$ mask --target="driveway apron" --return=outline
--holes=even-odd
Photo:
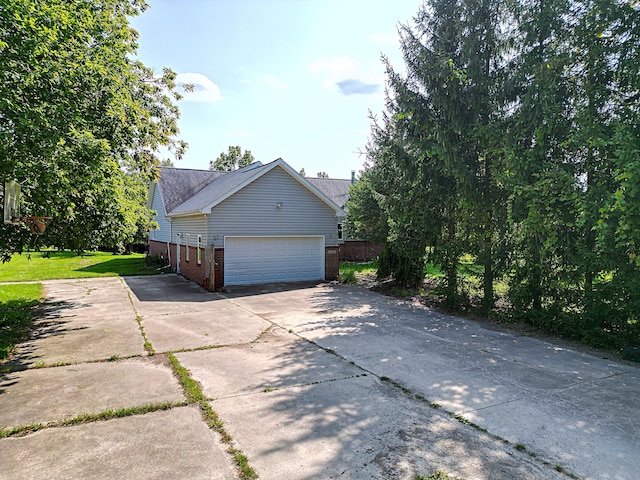
[[[3,366],[5,371],[0,378],[0,478],[5,479],[192,479],[237,479],[232,459],[217,434],[208,428],[198,408],[186,405],[184,393],[163,355],[148,356],[128,286],[119,278],[100,279],[52,281],[45,282],[45,302],[39,313],[31,339],[17,346],[12,362]]]
[[[478,324],[354,287],[312,283],[235,287],[224,293],[210,293],[176,275],[45,282],[46,300],[32,337],[20,346],[0,381],[0,478],[150,478],[241,478],[233,455],[242,452],[261,479],[411,479],[442,470],[459,479],[568,479],[562,469],[578,477],[598,479],[634,479],[640,466],[636,448],[640,441],[636,419],[640,417],[640,379],[636,368],[533,339],[487,329]],[[173,370],[178,363],[196,383],[227,434],[224,438],[207,424],[197,402],[186,396]]]

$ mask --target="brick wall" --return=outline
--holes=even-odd
[[[193,246],[189,246],[189,260],[187,260],[185,245],[180,245],[180,274],[192,281],[204,286],[206,289],[208,282],[206,264],[206,249],[201,248],[201,264],[197,260],[197,247]],[[176,243],[170,243],[168,247],[166,242],[149,240],[149,253],[152,255],[157,255],[166,260],[170,257],[171,270],[177,271]]]
[[[359,262],[366,261],[370,261],[376,258],[383,250],[384,246],[376,244],[366,241],[348,240],[340,247],[340,260],[347,261],[354,261]]]
[[[207,258],[207,251],[203,247],[201,250],[201,263],[197,264],[197,247],[189,246],[189,261],[186,260],[186,245],[180,245],[180,259],[181,275],[182,275],[208,289],[210,280],[207,276],[207,270],[206,266]],[[340,251],[340,247],[325,247],[325,280],[333,280],[337,279],[339,273]],[[215,279],[214,289],[218,290],[222,288],[224,283],[224,248],[219,248],[214,250],[214,257],[215,265],[214,267]],[[167,259],[168,255],[166,242],[162,242],[149,240],[150,254],[157,255]],[[176,271],[176,244],[170,243],[171,268]]]
[[[214,250],[215,272],[215,289],[218,290],[222,288],[224,283],[224,248],[220,248]]]
[[[206,266],[205,249],[201,247],[201,262],[198,264],[197,257],[197,247],[193,246],[189,246],[189,260],[187,260],[186,249],[186,245],[180,245],[180,266],[181,274],[190,280],[204,286],[206,277]]]
[[[338,276],[339,272],[340,255],[339,251],[339,247],[335,246],[333,247],[325,247],[325,280],[336,280]]]
[[[175,251],[176,244],[170,243],[169,245],[170,253],[166,242],[157,241],[149,240],[150,249],[149,251],[151,255],[157,255],[166,260],[170,257],[171,259],[171,269],[175,270],[176,266],[176,262]]]

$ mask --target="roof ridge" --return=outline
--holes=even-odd
[[[219,172],[215,170],[205,169],[189,168],[170,166],[162,166],[161,169],[167,169],[182,170],[186,170],[204,172]]]

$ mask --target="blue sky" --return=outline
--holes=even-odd
[[[388,56],[397,70],[403,70],[397,35],[398,23],[408,23],[419,9],[422,0],[150,0],[150,9],[132,20],[132,26],[140,33],[138,59],[158,72],[166,65],[179,74],[178,80],[196,85],[196,90],[180,101],[181,117],[179,124],[182,138],[190,144],[187,155],[175,166],[208,169],[209,162],[233,144],[251,150],[256,159],[265,163],[280,157],[297,170],[304,168],[308,177],[325,170],[331,178],[349,178],[351,170],[361,171],[364,159],[359,153],[366,144],[370,129],[369,111],[381,113],[384,105],[384,68],[380,60],[381,52]]]

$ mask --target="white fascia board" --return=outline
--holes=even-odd
[[[153,199],[156,190],[157,184],[158,183],[154,181],[150,181],[149,184],[147,197],[146,208],[150,210],[152,209]]]
[[[336,217],[342,217],[347,215],[341,208],[298,173],[283,160],[280,158],[268,164],[268,168],[266,168],[256,176],[250,178],[233,189],[210,205],[208,205],[202,209],[202,213],[211,213],[211,209],[225,200],[240,190],[264,175],[273,169],[279,166],[285,170],[293,178],[314,194],[336,212]]]
[[[335,211],[337,217],[341,217],[346,216],[346,213],[336,204],[328,197],[297,172],[285,162],[280,159],[278,160],[282,162],[281,166],[295,179],[318,197],[325,203]]]

